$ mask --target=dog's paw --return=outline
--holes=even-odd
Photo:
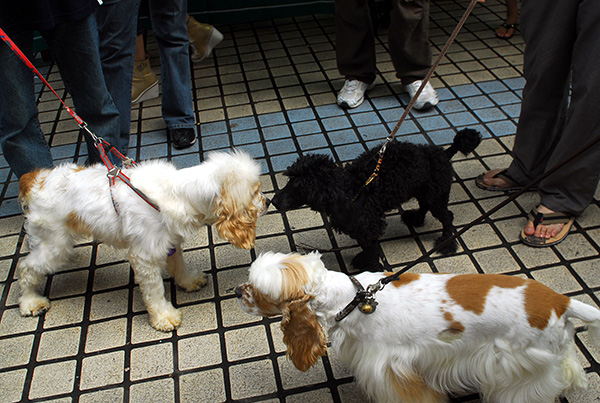
[[[187,292],[191,292],[199,290],[201,287],[205,286],[208,282],[208,278],[205,273],[201,272],[194,276],[191,276],[184,281],[176,283],[178,286]]]
[[[351,266],[355,269],[359,271],[364,271],[379,272],[384,271],[384,267],[380,262],[378,257],[368,254],[361,252],[353,258],[351,262]]]
[[[50,307],[50,302],[48,298],[41,296],[32,296],[34,297],[21,298],[20,305],[20,314],[23,316],[38,316],[46,312]]]
[[[180,326],[182,319],[182,315],[180,311],[172,307],[157,313],[150,314],[150,322],[151,326],[160,331],[169,332],[174,330]]]
[[[453,254],[457,251],[458,245],[456,240],[453,240],[447,244],[437,251],[443,255],[448,255]],[[446,238],[438,238],[435,243],[435,247],[436,247],[446,240]]]
[[[403,212],[401,216],[403,222],[407,225],[414,227],[419,227],[423,225],[424,225],[424,223],[425,215],[419,212],[419,210],[409,210],[404,212]]]

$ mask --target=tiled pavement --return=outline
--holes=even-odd
[[[15,178],[1,157],[0,166],[0,401],[105,402],[225,402],[365,402],[349,371],[330,354],[305,374],[296,370],[286,358],[278,320],[249,317],[238,308],[231,289],[246,279],[248,265],[259,252],[270,250],[286,252],[304,245],[322,248],[328,269],[348,271],[351,255],[358,250],[350,239],[333,232],[324,217],[303,208],[283,215],[273,210],[259,220],[256,250],[238,250],[216,238],[208,227],[184,245],[187,264],[210,274],[210,284],[194,294],[181,292],[166,278],[167,294],[184,313],[183,325],[174,333],[161,333],[151,328],[124,253],[88,241],[77,246],[73,263],[46,281],[45,292],[52,300],[52,309],[42,318],[21,318],[18,313],[15,268],[19,257],[26,252]],[[226,36],[211,58],[193,67],[194,100],[202,135],[194,148],[176,151],[167,142],[158,99],[133,107],[131,153],[133,159],[168,158],[181,167],[198,163],[208,151],[236,147],[247,150],[262,163],[264,191],[269,194],[286,183],[280,172],[303,152],[327,153],[344,162],[386,137],[409,100],[394,75],[387,48],[386,29],[381,29],[378,41],[378,84],[361,107],[347,112],[336,107],[334,93],[343,84],[334,60],[334,28],[331,14],[218,27]],[[506,198],[475,188],[473,178],[485,169],[507,165],[521,102],[523,41],[519,33],[508,42],[494,38],[493,29],[503,20],[504,4],[491,1],[477,6],[432,79],[442,102],[427,113],[413,112],[400,129],[401,140],[446,145],[456,130],[466,126],[480,129],[485,139],[474,155],[454,159],[456,177],[451,196],[451,207],[459,229]],[[450,257],[434,256],[412,269],[417,271],[506,273],[535,278],[557,291],[595,305],[599,305],[600,197],[598,191],[593,204],[579,217],[568,239],[558,246],[540,250],[522,246],[517,235],[524,222],[524,213],[537,203],[533,193],[522,196],[461,236],[459,253]],[[381,244],[390,267],[397,271],[430,249],[441,227],[430,216],[423,228],[405,228],[396,212],[389,214],[388,229]],[[75,122],[46,89],[40,87],[40,119],[56,160],[83,160]],[[591,402],[600,400],[600,350],[579,327],[576,339],[580,361],[589,373],[590,390],[571,395],[563,402]],[[466,6],[465,1],[432,1],[431,42],[439,52]],[[54,87],[63,88],[55,66],[37,60]],[[159,74],[157,50],[150,39],[149,50],[155,70]],[[474,395],[452,398],[458,402],[478,401]]]

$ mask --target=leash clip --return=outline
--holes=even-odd
[[[346,307],[336,314],[335,319],[338,322],[348,316],[357,306],[361,312],[365,314],[372,314],[376,309],[378,303],[375,299],[374,295],[381,287],[380,282],[368,286],[366,290],[354,276],[348,276],[352,283],[357,289],[357,293],[353,299]]]
[[[116,176],[117,178],[120,173],[120,168],[119,168],[116,166],[112,167],[114,168],[109,169],[107,173],[107,177],[110,179],[114,179]]]

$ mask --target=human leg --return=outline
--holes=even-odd
[[[150,12],[154,34],[157,42],[161,61],[162,93],[162,112],[167,128],[171,130],[180,129],[191,129],[195,128],[191,83],[191,71],[189,53],[189,44],[186,25],[187,2],[182,0],[150,0]]]
[[[571,32],[578,31],[571,49],[572,58],[571,95],[561,135],[547,162],[546,170],[550,169],[559,162],[564,160],[576,150],[586,143],[600,136],[600,117],[597,112],[597,106],[600,102],[600,73],[597,68],[600,61],[600,46],[595,38],[600,37],[600,26],[596,23],[600,17],[600,3],[585,0],[575,3],[577,9],[573,21]],[[593,199],[600,177],[600,144],[596,143],[580,156],[540,183],[540,196],[542,204],[551,209],[576,215],[581,214]],[[549,2],[548,8],[555,3]]]
[[[120,132],[120,120],[119,113],[108,91],[102,71],[98,43],[98,38],[95,17],[91,15],[81,20],[58,25],[50,30],[42,32],[55,59],[64,82],[67,89],[72,96],[76,112],[87,123],[90,130],[97,136],[102,138],[118,149],[122,146]],[[84,132],[87,143],[90,163],[101,162],[99,155],[89,135]],[[115,165],[120,161],[112,155],[109,156]]]
[[[53,166],[51,152],[42,132],[38,118],[38,111],[35,100],[33,73],[13,52],[3,41],[0,45],[0,94],[4,94],[0,98],[0,144],[4,156],[12,170],[18,177],[37,168],[49,168]],[[33,44],[33,32],[28,32],[10,37],[26,56],[31,60]]]
[[[120,115],[120,140],[117,148],[126,155],[129,143],[131,112],[131,93],[135,46],[137,17],[139,6],[139,0],[124,1],[120,0],[105,0],[102,6],[97,9],[95,13],[98,27],[100,55],[102,63],[102,67],[107,87]]]
[[[395,0],[390,19],[389,40],[390,54],[398,77],[404,85],[425,78],[432,65],[432,52],[429,43],[429,0]]]
[[[349,80],[357,80],[369,84],[375,80],[376,71],[375,38],[367,0],[336,0],[335,5],[336,53],[336,59],[339,72]]]
[[[396,72],[397,77],[401,79],[411,99],[416,98],[413,105],[414,109],[423,110],[428,109],[436,105],[439,101],[437,93],[429,81],[423,86],[423,80],[427,75],[432,65],[432,53],[429,43],[429,0],[394,0],[389,33],[389,41],[390,53]],[[419,89],[424,87],[419,94]]]
[[[518,23],[519,17],[519,13],[517,0],[506,0],[506,5],[507,11],[505,20],[503,24],[496,28],[495,32],[497,37],[503,39],[510,39],[514,34],[516,30]]]
[[[522,9],[523,35],[527,44],[524,68],[527,83],[524,93],[523,104],[513,151],[514,160],[509,169],[512,176],[520,175],[518,181],[522,183],[536,177],[549,170],[569,156],[587,142],[600,135],[600,120],[594,107],[600,100],[600,74],[595,70],[600,57],[600,47],[592,38],[600,33],[596,23],[600,15],[600,5],[590,1],[560,3],[558,10],[555,2],[545,0],[541,3],[524,0]],[[600,169],[596,161],[600,158],[600,146],[596,145],[585,151],[582,155],[539,183],[540,202],[539,212],[544,214],[558,212],[575,216],[581,213],[590,203],[596,190],[600,176]],[[558,236],[569,223],[547,224],[534,222],[530,219],[523,232],[527,236],[546,239]],[[572,95],[569,100],[569,81]]]

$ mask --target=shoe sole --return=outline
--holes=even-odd
[[[433,103],[429,102],[427,102],[421,106],[417,107],[417,104],[413,105],[414,109],[421,111],[424,111],[433,108],[436,104],[437,106],[438,102]]]
[[[352,109],[356,108],[361,105],[364,101],[364,96],[356,105],[352,106],[347,103],[346,101],[338,102],[338,106],[339,106],[343,109]]]
[[[204,60],[210,56],[214,48],[223,41],[224,37],[219,31],[213,28],[206,47],[205,55],[201,57],[199,55],[196,51],[193,45],[191,45],[194,51],[191,57],[192,61],[196,63]]]
[[[131,104],[138,104],[145,101],[157,98],[159,97],[159,88],[158,81],[156,81],[156,82],[143,91],[138,97],[132,100]]]

